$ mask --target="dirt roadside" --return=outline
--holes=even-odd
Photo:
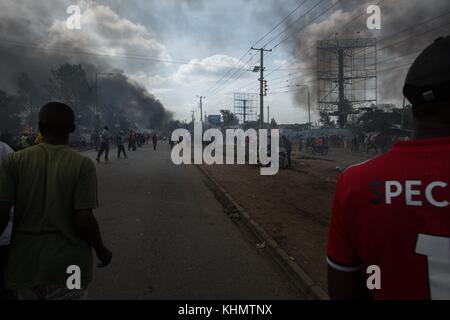
[[[343,149],[333,149],[328,156],[318,158],[298,153],[293,153],[293,168],[281,171],[275,176],[261,176],[259,168],[255,166],[237,165],[221,165],[203,166],[216,181],[251,215],[253,219],[263,227],[294,260],[306,270],[319,286],[326,290],[326,263],[325,258],[327,237],[331,208],[335,190],[335,183],[341,171],[349,166],[366,160],[371,157],[362,153],[353,154]]]

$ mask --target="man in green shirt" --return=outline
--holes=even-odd
[[[75,130],[74,114],[71,108],[61,103],[49,103],[42,108],[39,114],[39,128],[44,137],[44,143],[10,155],[5,158],[0,168],[0,234],[8,224],[10,208],[14,206],[15,213],[10,251],[6,267],[6,287],[17,291],[19,298],[34,299],[75,299],[84,297],[88,285],[92,279],[92,261],[91,246],[101,262],[100,267],[104,267],[110,263],[112,255],[103,243],[93,211],[97,206],[97,182],[95,165],[91,160],[68,147],[69,134]],[[69,280],[75,267],[79,272],[80,282],[74,281],[75,286],[69,285]]]

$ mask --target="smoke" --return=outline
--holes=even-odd
[[[285,27],[289,29],[288,35],[295,34],[284,44],[291,53],[298,70],[301,82],[308,83],[311,90],[313,103],[317,106],[317,83],[316,79],[317,61],[317,41],[334,39],[377,38],[378,44],[377,53],[378,67],[378,103],[393,103],[399,106],[402,101],[402,87],[409,66],[423,49],[434,41],[437,37],[450,34],[450,27],[448,23],[450,15],[450,2],[446,0],[423,1],[419,0],[392,0],[363,2],[359,0],[329,1],[325,0],[302,19],[296,20],[300,16],[316,5],[319,1],[308,1],[297,14],[293,16],[285,22]],[[369,6],[378,3],[381,9],[382,30],[369,30],[365,24],[369,16],[366,11]],[[304,105],[304,96],[303,92],[298,92],[293,96],[299,105]],[[278,9],[280,15],[285,16],[288,12]],[[316,20],[314,19],[325,12],[328,8],[332,8]]]
[[[131,123],[135,123],[148,128],[159,128],[171,118],[171,114],[165,110],[163,104],[141,86],[128,78],[122,74],[118,74],[114,76],[103,79],[102,89],[99,93],[99,97],[100,101],[106,101],[105,108],[111,108],[111,115],[117,117],[122,116],[120,112],[126,112],[126,117]]]
[[[150,56],[164,59],[169,57],[164,47],[150,30],[121,17],[109,7],[98,4],[94,1],[79,1],[78,5],[82,8],[82,30],[69,30],[65,22],[68,16],[66,10],[72,1],[63,1],[59,2],[44,0],[39,2],[2,0],[2,9],[0,16],[0,68],[2,72],[0,79],[0,89],[12,94],[17,93],[17,78],[25,72],[39,89],[39,97],[33,100],[40,103],[49,98],[46,86],[53,70],[65,63],[74,64],[82,64],[92,88],[95,86],[96,73],[114,73],[114,76],[103,76],[99,82],[99,101],[108,117],[113,113],[128,118],[129,122],[144,127],[159,128],[172,118],[172,114],[166,110],[161,102],[139,84],[131,80],[123,70],[134,72],[138,66],[133,65],[126,57],[132,55],[141,57]],[[145,61],[146,66],[149,70],[158,68],[157,62]],[[110,59],[108,55],[123,57],[122,59]]]

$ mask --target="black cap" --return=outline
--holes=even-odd
[[[413,63],[407,75],[403,91],[406,98],[415,106],[421,105],[426,103],[443,101],[450,99],[450,36],[446,36],[438,39],[424,50]]]

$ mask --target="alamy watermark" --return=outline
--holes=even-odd
[[[370,5],[367,9],[367,14],[371,14],[370,15],[367,20],[367,28],[370,30],[380,30],[381,28],[381,8],[377,5]]]
[[[177,129],[172,133],[171,140],[175,142],[179,142],[173,149],[171,155],[172,162],[177,165],[186,164],[205,164],[209,165],[216,164],[220,165],[251,164],[261,164],[260,175],[276,175],[279,170],[279,139],[280,135],[278,129],[269,130],[263,129],[258,130],[252,129],[245,131],[241,129],[227,129],[225,132],[225,139],[220,129],[210,129],[203,131],[203,127],[201,121],[194,123],[194,135],[192,140],[191,133],[186,129]],[[204,148],[204,142],[210,143]]]
[[[81,10],[80,6],[76,5],[71,5],[67,8],[66,12],[69,16],[70,15],[66,21],[66,25],[68,29],[73,30],[80,30],[81,28]]]
[[[81,268],[77,265],[71,265],[67,267],[66,273],[69,275],[66,281],[66,285],[69,290],[80,290],[81,288]]]
[[[381,290],[381,269],[379,266],[375,265],[370,265],[366,270],[368,277],[366,281],[366,285],[369,290]]]

